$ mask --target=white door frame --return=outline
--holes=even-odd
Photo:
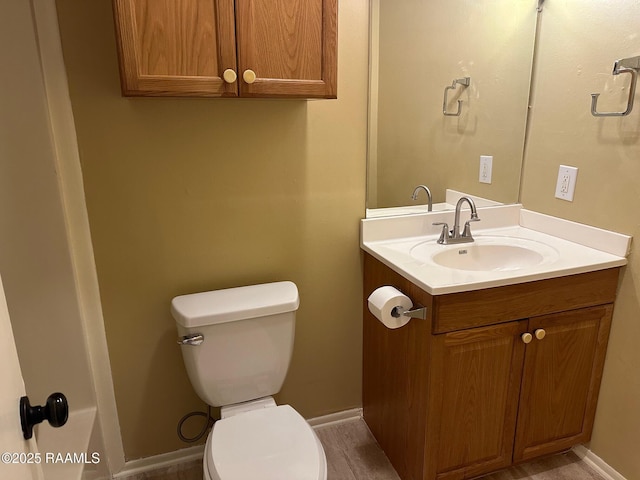
[[[47,101],[60,190],[77,294],[77,298],[90,365],[96,397],[97,412],[104,449],[103,459],[110,474],[119,472],[124,466],[125,460],[114,392],[96,270],[85,198],[75,126],[60,38],[55,0],[30,0],[33,16]]]

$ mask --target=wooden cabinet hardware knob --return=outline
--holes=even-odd
[[[235,82],[237,78],[237,76],[236,72],[232,69],[226,69],[223,74],[223,78],[225,82],[230,84]]]
[[[546,335],[546,331],[543,329],[536,329],[534,333],[536,338],[539,340],[542,340]]]
[[[532,341],[533,337],[531,333],[527,332],[525,334],[524,332],[521,336],[522,341],[526,344],[528,344]]]
[[[246,83],[250,84],[254,83],[256,79],[256,75],[254,71],[248,69],[244,71],[243,75],[243,79]]]

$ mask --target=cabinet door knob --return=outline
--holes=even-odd
[[[542,340],[546,335],[546,331],[543,329],[536,329],[534,333],[536,338],[539,340]]]
[[[521,336],[522,341],[526,344],[528,344],[532,341],[533,337],[531,333],[527,332],[525,334],[524,332]]]
[[[223,78],[225,82],[230,84],[235,82],[237,78],[237,76],[236,72],[232,69],[226,69],[223,73]]]
[[[250,84],[254,83],[256,79],[256,75],[254,71],[248,69],[244,71],[243,75],[243,79],[246,83]]]

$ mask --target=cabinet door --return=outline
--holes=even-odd
[[[535,339],[527,346],[520,401],[514,461],[522,461],[550,453],[557,452],[590,440],[609,333],[613,305],[602,306],[531,318],[528,331],[544,330],[546,334],[542,340]]]
[[[116,24],[123,95],[160,96],[238,96],[237,81],[226,83],[222,75],[227,68],[236,71],[234,12],[233,0],[114,0],[114,13]]]
[[[236,0],[236,24],[238,52],[240,95],[244,97],[274,97],[335,98],[337,90],[337,0]],[[255,73],[255,81],[248,83],[244,78],[247,71]]]
[[[428,450],[437,454],[425,460],[426,469],[435,464],[437,479],[454,479],[469,478],[511,465],[521,375],[525,346],[520,337],[526,330],[527,321],[523,320],[492,326],[459,331],[435,336],[432,360],[432,378],[430,398],[433,402],[427,426]],[[424,478],[433,478],[433,472],[427,472]]]

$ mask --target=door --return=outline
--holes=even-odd
[[[118,43],[122,89],[124,95],[173,96],[237,96],[235,36],[233,0],[114,0],[114,11]]]
[[[238,58],[238,79],[241,97],[271,97],[336,98],[337,92],[337,0],[236,0],[236,23]]]
[[[35,437],[28,440],[24,440],[19,417],[19,398],[25,395],[25,387],[22,377],[5,297],[0,278],[0,377],[4,385],[0,390],[0,478],[10,478],[14,480],[42,480],[43,476],[40,463],[42,460],[38,452]]]
[[[613,306],[604,305],[595,307],[530,318],[529,331],[534,334],[533,341],[527,345],[523,374],[514,456],[514,463],[567,449],[578,443],[584,443],[590,439],[606,352]]]
[[[435,438],[432,432],[429,441],[437,452],[437,457],[428,462],[435,464],[438,480],[468,478],[505,467],[511,464],[513,445],[513,434],[515,427],[525,346],[519,337],[526,330],[527,320],[522,320],[486,327],[474,328],[435,336],[432,364],[436,378],[434,392],[429,396],[440,406],[435,409],[441,413],[433,419],[432,431],[439,432]]]

